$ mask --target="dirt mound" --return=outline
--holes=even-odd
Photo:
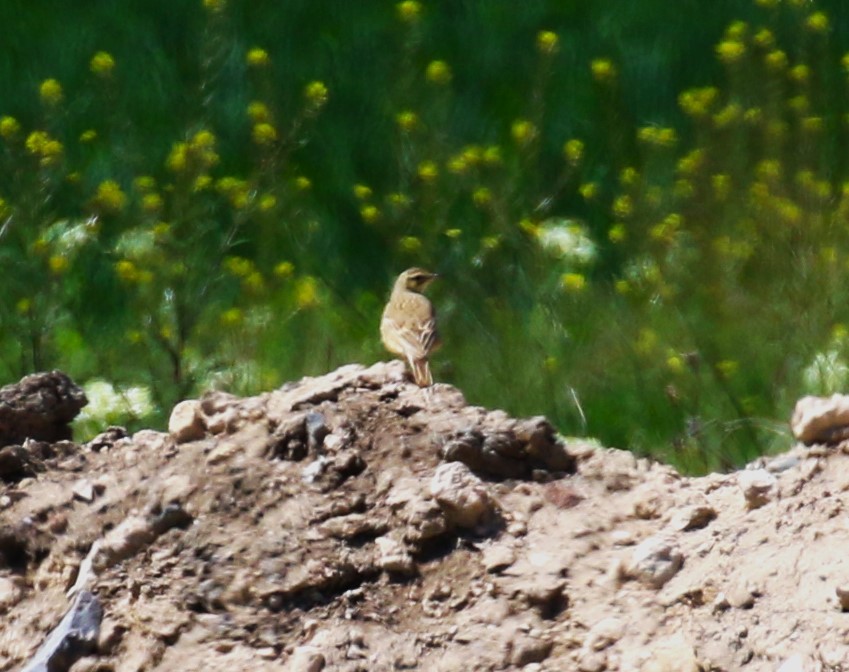
[[[83,446],[26,442],[15,453],[39,450],[33,471],[5,472],[0,489],[0,670],[142,671],[325,670],[655,670],[838,670],[849,661],[849,542],[844,509],[849,483],[849,458],[838,449],[798,448],[742,472],[687,479],[665,466],[586,443],[561,441],[544,419],[515,420],[500,412],[468,406],[458,390],[443,384],[424,391],[405,381],[398,362],[367,367],[352,366],[245,400],[218,392],[176,407],[168,434],[142,430],[129,438],[118,428]]]

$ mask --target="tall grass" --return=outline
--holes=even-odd
[[[148,3],[98,4],[55,31],[74,6],[30,9],[4,17],[19,27],[0,66],[0,172],[0,257],[7,275],[0,301],[0,370],[7,381],[37,368],[62,367],[81,380],[107,379],[151,403],[127,405],[128,413],[164,417],[175,400],[215,385],[246,394],[347,362],[382,358],[376,326],[392,275],[412,264],[433,267],[445,278],[433,289],[447,346],[434,363],[436,378],[457,384],[472,402],[549,415],[567,434],[589,434],[693,471],[726,468],[788,443],[785,420],[798,394],[842,390],[849,380],[846,362],[849,186],[845,156],[849,27],[836,22],[826,3],[779,1],[687,3],[671,18],[664,2],[574,4],[538,1],[514,7],[481,1],[341,4],[332,12],[311,1],[265,4],[202,0],[159,14]],[[23,39],[26,26],[57,36],[48,45]]]

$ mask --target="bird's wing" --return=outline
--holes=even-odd
[[[388,348],[412,360],[425,359],[438,343],[439,339],[436,324],[435,315],[431,304],[426,298],[419,295],[407,298],[411,303],[397,311],[384,315],[381,330]]]

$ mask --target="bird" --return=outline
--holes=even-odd
[[[421,387],[428,387],[434,384],[427,357],[441,345],[433,305],[423,292],[438,275],[417,267],[412,267],[401,273],[395,281],[389,300],[383,312],[380,327],[381,340],[387,350],[406,359],[416,384]]]

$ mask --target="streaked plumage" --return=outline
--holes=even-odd
[[[433,382],[427,357],[441,344],[437,329],[435,311],[430,301],[422,293],[436,275],[420,268],[413,267],[400,274],[395,283],[389,300],[383,312],[380,328],[382,342],[389,351],[405,358],[409,365],[416,383],[422,387],[431,386]]]

